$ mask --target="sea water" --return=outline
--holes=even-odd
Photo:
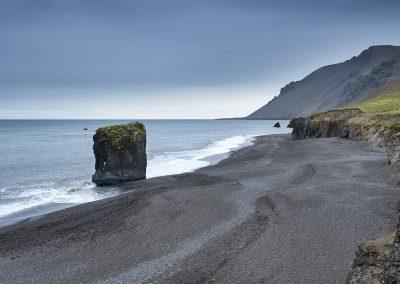
[[[122,120],[0,120],[0,227],[25,218],[46,213],[74,205],[110,197],[119,193],[118,187],[96,187],[91,181],[91,176],[94,172],[93,135],[96,129],[102,126],[130,122]],[[250,144],[254,136],[273,134],[288,133],[287,121],[279,121],[283,128],[272,128],[276,121],[258,120],[143,120],[147,131],[148,178],[193,171],[226,157],[230,151]]]

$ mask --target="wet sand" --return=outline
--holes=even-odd
[[[150,179],[125,184],[126,193],[115,197],[85,204],[51,213],[35,220],[0,229],[0,283],[74,283],[78,282],[139,283],[195,283],[202,282],[239,283],[343,283],[350,268],[357,246],[361,241],[379,236],[395,227],[400,190],[379,173],[388,168],[386,155],[371,148],[367,143],[335,138],[294,141],[288,134],[258,137],[253,145],[233,152],[230,157],[218,163],[191,173]]]

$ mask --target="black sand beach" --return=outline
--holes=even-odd
[[[85,283],[89,282],[132,283],[154,282],[159,283],[190,283],[207,282],[236,283],[343,283],[351,266],[358,244],[364,240],[374,238],[394,229],[400,192],[382,173],[382,169],[390,171],[385,154],[371,148],[367,143],[335,138],[294,141],[288,134],[258,137],[253,145],[236,151],[228,158],[215,165],[190,173],[128,183],[123,186],[132,190],[113,198],[85,204],[52,213],[33,221],[0,229],[0,283]]]

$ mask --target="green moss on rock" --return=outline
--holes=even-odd
[[[98,129],[94,136],[94,140],[100,141],[106,144],[107,147],[112,148],[119,150],[123,150],[123,145],[126,144],[135,142],[138,136],[146,137],[146,132],[145,128],[143,124],[139,122],[132,122],[132,123],[117,125],[106,126]]]

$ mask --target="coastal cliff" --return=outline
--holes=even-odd
[[[395,162],[400,160],[400,114],[380,114],[372,116],[368,113],[364,113],[358,109],[345,109],[341,110],[334,110],[319,114],[306,118],[295,118],[290,121],[289,127],[293,128],[292,134],[294,139],[317,138],[339,137],[357,140],[369,141],[375,146],[385,150],[388,157],[388,162]]]
[[[117,184],[122,182],[142,179],[146,178],[147,156],[146,158],[146,132],[144,124],[137,122],[120,125],[116,125],[103,127],[98,129],[93,137],[94,144],[93,147],[96,161],[95,166],[95,173],[91,179],[96,185],[101,186]]]

